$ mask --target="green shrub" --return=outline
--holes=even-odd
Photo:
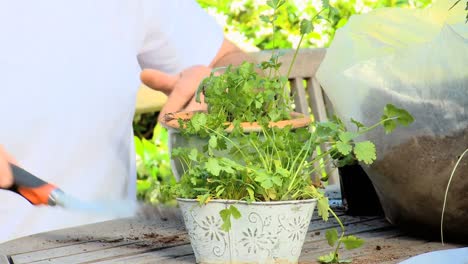
[[[135,136],[134,140],[136,152],[137,178],[137,195],[138,199],[147,201],[154,204],[161,203],[172,203],[175,201],[161,193],[161,187],[165,185],[173,185],[176,181],[174,176],[173,176],[170,164],[170,157],[167,143],[168,141],[168,135],[167,130],[158,124],[154,127],[153,136],[151,140]]]

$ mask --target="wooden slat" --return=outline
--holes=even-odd
[[[331,216],[330,217],[327,222],[323,221],[319,221],[313,222],[309,225],[309,227],[308,231],[319,231],[331,228],[338,227],[339,225],[337,221]],[[348,225],[357,223],[361,223],[365,224],[369,221],[376,220],[380,221],[389,225],[385,220],[379,217],[356,217],[345,215],[340,217],[340,220]]]
[[[309,115],[309,106],[306,99],[305,89],[303,83],[303,79],[301,78],[295,78],[290,81],[291,89],[291,91],[294,96],[295,107],[295,111],[301,113],[308,115]]]
[[[48,264],[61,263],[79,263],[94,262],[106,260],[113,260],[123,258],[134,255],[143,254],[151,251],[155,251],[160,250],[164,246],[160,244],[153,247],[149,247],[145,245],[134,244],[130,246],[121,246],[97,251],[89,252],[56,258],[35,262],[35,264],[43,264],[50,263]],[[181,244],[187,244],[188,241],[178,243]]]
[[[311,223],[314,222],[319,222],[323,221],[321,216],[318,215],[317,211],[314,211],[312,218]],[[345,215],[345,212],[342,210],[334,210],[335,214],[341,219],[341,217]]]
[[[65,246],[52,249],[48,249],[27,253],[11,256],[15,264],[20,264],[41,261],[50,259],[63,257],[73,255],[77,255],[82,253],[86,253],[98,251],[106,249],[119,247],[128,245],[136,243],[136,241],[126,241],[122,240],[122,241],[114,243],[95,241],[84,243]]]
[[[167,263],[170,259],[174,259],[179,257],[192,256],[193,252],[192,248],[190,244],[185,245],[177,246],[149,252],[141,254],[120,258],[103,261],[95,262],[97,264],[117,264],[136,263],[140,264],[149,263]]]
[[[325,98],[324,94],[320,85],[315,76],[310,76],[312,77],[306,79],[307,83],[307,90],[309,105],[311,109],[314,116],[315,121],[323,122],[328,120],[328,115],[325,103]],[[329,184],[339,184],[339,177],[338,173],[331,164],[326,164],[326,170],[329,175]],[[326,148],[323,144],[320,149],[325,150]]]
[[[157,233],[163,235],[173,235],[184,230],[184,224],[181,216],[177,216],[169,221],[163,221],[157,217],[141,218],[136,217],[109,221],[49,232],[29,236],[6,242],[0,244],[0,254],[7,255],[15,255],[42,250],[58,248],[70,245],[76,245],[97,240],[111,240],[136,237],[143,238],[148,234]],[[151,216],[151,211],[147,213]]]
[[[352,223],[346,222],[345,230],[346,234],[353,234],[367,232],[372,232],[376,230],[384,230],[395,229],[389,225],[385,220],[381,218],[377,218],[377,219],[360,222],[354,222]],[[332,228],[337,228],[338,231],[341,232],[339,226],[330,225],[323,228],[317,229],[309,230],[305,240],[305,244],[320,241],[326,241],[325,235],[325,231]]]
[[[168,264],[191,264],[196,263],[196,260],[194,254],[187,256],[184,257],[167,260],[163,263]]]
[[[321,88],[322,90],[323,99],[325,107],[327,117],[333,117],[334,113],[335,114],[334,110],[333,105],[330,99],[327,95],[323,90],[323,88]]]
[[[316,121],[324,121],[328,120],[327,114],[324,101],[324,98],[321,87],[319,83],[314,76],[311,76],[307,81],[307,92],[309,96],[309,103],[312,110],[312,112]]]
[[[384,229],[370,232],[358,233],[359,237],[365,240],[365,245],[361,248],[350,250],[346,250],[343,248],[340,249],[340,255],[343,259],[347,259],[356,257],[363,249],[365,247],[373,248],[375,251],[375,245],[381,241],[386,239],[390,239],[401,236],[401,233],[396,230],[392,229]],[[329,246],[325,239],[325,241],[319,241],[312,244],[308,244],[307,247],[304,247],[300,258],[300,263],[317,263],[316,259],[320,256],[325,255],[332,251],[333,248]],[[373,262],[367,262],[370,263],[381,263],[378,261]],[[355,262],[352,263],[355,264]]]
[[[289,78],[292,79],[299,77],[300,78],[304,78],[314,76],[326,53],[326,48],[315,48],[313,49],[300,49],[295,62]],[[288,68],[293,58],[294,50],[283,50],[280,52],[284,52],[284,55],[279,58],[279,62],[281,62],[282,66],[279,70],[279,74],[286,76]],[[272,51],[262,51],[248,54],[250,55],[253,61],[257,62],[266,61],[270,59]],[[278,51],[274,51],[275,53]]]
[[[354,259],[356,263],[363,262],[366,260],[379,263],[387,261],[394,261],[397,263],[405,259],[407,259],[402,252],[406,251],[410,246],[416,244],[420,245],[425,244],[425,240],[420,240],[410,237],[405,236],[389,237],[390,238],[380,236],[374,239],[369,240],[363,247],[358,250],[354,250],[350,251],[342,250],[342,254],[343,258],[349,258]],[[375,249],[379,245],[380,250]]]

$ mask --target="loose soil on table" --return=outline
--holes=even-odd
[[[449,136],[424,136],[416,137],[392,149],[384,155],[383,159],[376,161],[372,167],[368,168],[368,172],[377,190],[387,217],[393,223],[401,226],[409,231],[422,235],[440,239],[440,221],[444,197],[449,178],[459,157],[468,146],[468,129]],[[463,159],[459,164],[449,189],[444,220],[444,236],[454,241],[468,242],[468,229],[466,225],[468,221],[468,154]]]

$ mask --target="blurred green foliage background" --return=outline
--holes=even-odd
[[[295,47],[299,39],[298,22],[304,18],[309,19],[322,9],[322,0],[286,0],[286,4],[280,9],[282,10],[278,17],[277,24],[280,29],[275,35],[275,42],[272,41],[273,37],[272,30],[270,26],[259,18],[262,14],[271,14],[271,10],[266,4],[266,0],[198,0],[198,3],[210,14],[215,17],[218,23],[224,27],[226,36],[232,41],[247,51],[281,48],[290,48]],[[322,20],[318,23],[315,23],[315,28],[313,34],[309,34],[301,47],[327,47],[332,40],[336,30],[344,25],[352,15],[368,12],[376,8],[393,7],[416,8],[420,8],[428,6],[432,0],[330,0],[329,3],[338,11],[330,21]]]

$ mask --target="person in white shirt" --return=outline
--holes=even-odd
[[[6,188],[11,186],[11,173],[7,162],[13,162],[70,194],[85,200],[102,200],[135,199],[135,184],[136,178],[132,126],[137,91],[141,80],[150,87],[168,94],[168,100],[160,115],[184,109],[191,110],[204,108],[193,100],[194,93],[200,81],[209,74],[212,68],[230,62],[229,55],[238,59],[246,56],[236,47],[224,38],[222,28],[192,0],[89,0],[71,1],[49,0],[18,0],[14,1],[0,0],[0,146],[0,187]],[[109,218],[75,212],[53,207],[34,207],[20,196],[12,192],[0,190],[0,242],[35,233],[101,221]]]

